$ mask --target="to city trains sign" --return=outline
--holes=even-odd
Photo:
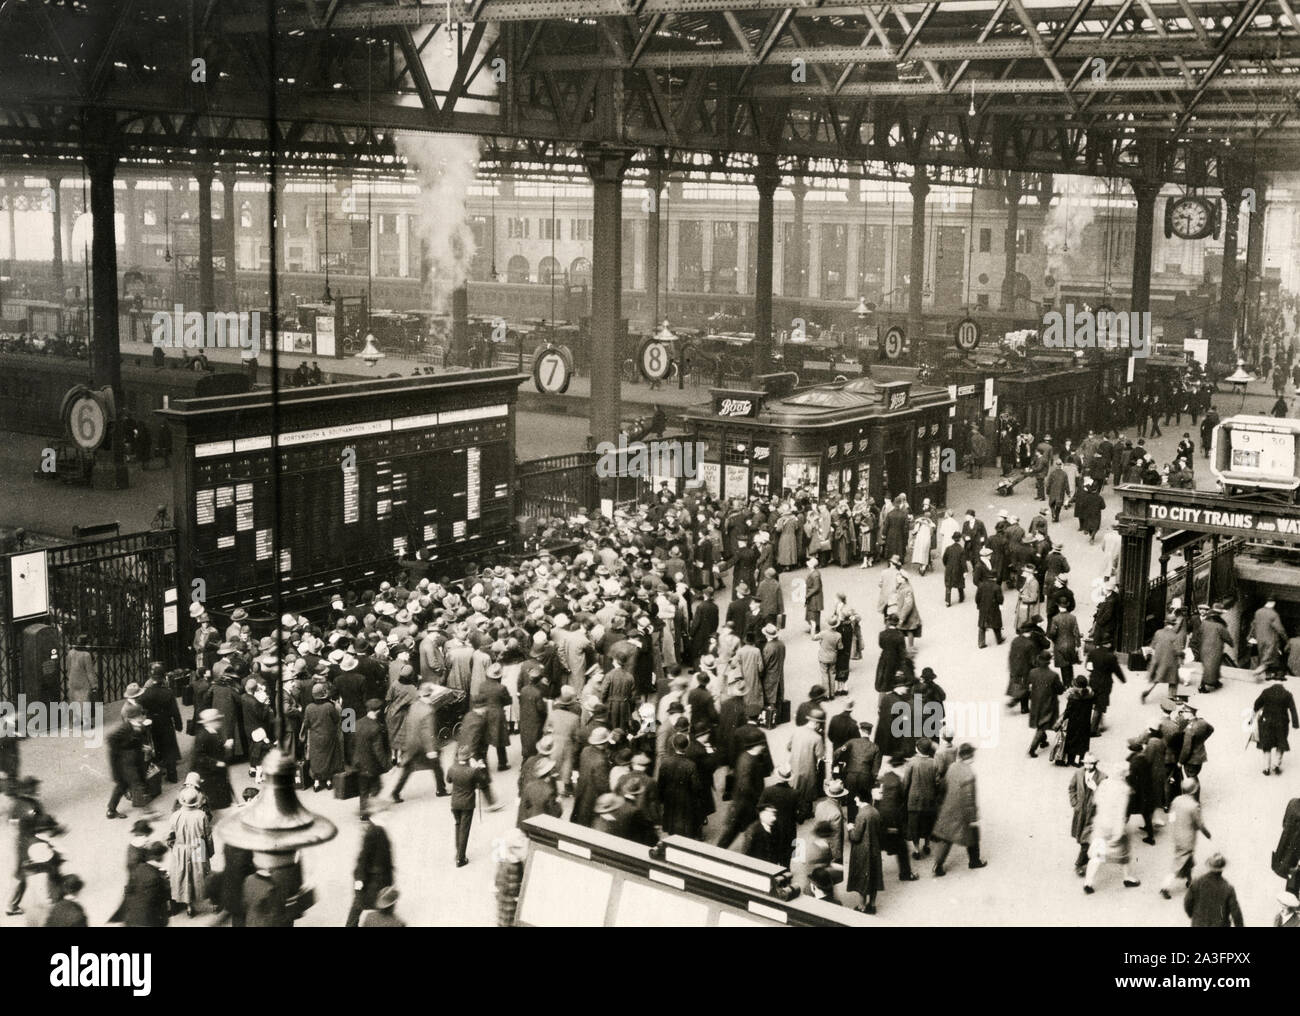
[[[1148,504],[1146,508],[1146,516],[1149,521],[1176,527],[1218,532],[1232,532],[1244,534],[1273,534],[1300,538],[1300,518],[1289,518],[1266,513],[1234,511],[1174,505]]]

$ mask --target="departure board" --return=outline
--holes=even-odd
[[[513,399],[496,392],[497,400],[470,406],[462,396],[450,407],[412,413],[413,401],[367,399],[370,410],[387,409],[391,415],[309,427],[299,425],[306,419],[338,417],[344,412],[286,413],[274,460],[269,433],[247,433],[262,417],[242,420],[237,437],[191,442],[177,498],[184,497],[184,574],[203,580],[208,601],[219,608],[265,599],[279,578],[282,594],[309,593],[340,581],[391,577],[397,559],[419,555],[426,560],[439,561],[505,549],[512,523]],[[190,424],[202,438],[214,430],[206,416]],[[274,496],[278,469],[281,507],[277,542]],[[183,403],[173,416],[187,421],[195,414]],[[357,417],[358,407],[351,404],[346,415]],[[212,422],[230,425],[212,413]]]

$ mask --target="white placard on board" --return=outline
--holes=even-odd
[[[47,614],[49,610],[47,559],[46,552],[42,550],[23,554],[17,554],[10,558],[10,599],[13,621]]]

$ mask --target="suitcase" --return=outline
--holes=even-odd
[[[1139,650],[1129,654],[1128,661],[1128,669],[1131,671],[1146,671],[1148,667],[1148,661],[1146,655]]]
[[[150,764],[146,772],[142,786],[142,794],[133,796],[132,804],[141,808],[162,794],[162,772],[158,767]]]
[[[349,768],[333,775],[333,789],[335,798],[342,800],[348,800],[359,797],[360,775],[357,770]]]

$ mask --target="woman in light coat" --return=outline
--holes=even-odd
[[[67,684],[69,701],[85,703],[91,701],[92,691],[99,688],[99,678],[94,660],[88,648],[89,641],[86,636],[79,636],[74,647],[67,654]]]
[[[198,790],[187,786],[179,795],[180,807],[171,814],[169,840],[171,847],[169,858],[170,868],[171,897],[175,902],[184,904],[190,917],[194,916],[198,904],[207,898],[207,883],[210,873],[210,862],[207,846],[211,836],[211,824],[208,815],[200,808],[201,796]]]
[[[899,629],[906,635],[908,647],[912,647],[915,638],[920,636],[922,628],[921,618],[916,604],[915,595],[905,572],[900,571],[898,583],[894,593],[894,603],[893,612],[899,619]]]
[[[912,563],[918,566],[920,575],[925,575],[930,566],[934,543],[935,524],[928,509],[928,500],[916,517],[912,526],[911,536],[913,541],[911,559]]]

